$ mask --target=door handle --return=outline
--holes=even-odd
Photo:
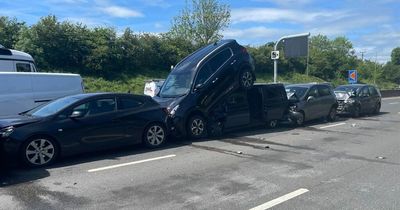
[[[231,63],[232,66],[235,62],[236,63],[237,60],[233,60]]]

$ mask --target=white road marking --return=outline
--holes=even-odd
[[[393,103],[389,103],[390,105],[399,104],[399,102],[391,102]]]
[[[382,100],[387,100],[400,99],[400,97],[391,97],[387,98],[382,98]]]
[[[275,206],[289,200],[307,192],[310,190],[303,188],[297,190],[282,196],[270,201],[255,207],[249,210],[265,210]]]
[[[329,127],[334,127],[342,125],[345,125],[347,123],[340,123],[336,124],[330,125],[320,127],[320,129],[331,128]]]
[[[171,158],[177,156],[173,154],[171,155],[164,156],[153,158],[142,160],[131,162],[120,164],[113,165],[99,168],[93,169],[88,170],[89,173],[112,169],[116,168],[121,167],[143,163],[158,160],[169,158]]]

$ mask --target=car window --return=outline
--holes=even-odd
[[[29,63],[16,63],[16,66],[17,72],[31,72],[31,68]]]
[[[318,90],[316,86],[312,86],[314,87],[311,87],[309,92],[308,95],[308,96],[312,96],[316,98],[320,96],[319,95]]]
[[[369,91],[371,95],[371,96],[375,96],[379,94],[377,92],[375,88],[376,87],[370,86],[369,86]]]
[[[143,102],[132,98],[121,98],[119,101],[118,105],[118,109],[120,110],[131,109],[139,107],[143,104]]]
[[[79,111],[85,114],[83,115],[85,116],[89,116],[96,115],[109,112],[115,111],[116,107],[115,99],[113,98],[109,98],[105,99],[99,99],[95,100],[79,105],[73,109],[73,113],[75,111]]]
[[[361,97],[365,97],[370,95],[370,93],[368,87],[363,87],[361,90],[360,95]]]
[[[210,66],[209,63],[206,63],[206,64],[202,66],[197,75],[195,85],[202,84],[204,84],[208,79],[214,72]]]
[[[331,92],[329,87],[322,85],[320,86],[318,86],[318,90],[319,94],[321,97],[326,96],[332,95],[331,94]]]
[[[212,58],[203,65],[199,71],[197,75],[195,85],[202,84],[204,84],[226,61],[231,57],[232,53],[230,49],[226,49],[224,50]]]
[[[269,99],[274,99],[283,97],[279,88],[277,87],[268,87],[270,88],[266,88],[266,92],[268,100]]]

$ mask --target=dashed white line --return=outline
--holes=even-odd
[[[320,129],[323,129],[333,127],[344,125],[347,123],[339,123],[337,124],[329,125],[320,127]]]
[[[303,188],[297,190],[282,196],[270,201],[255,207],[249,210],[265,210],[275,206],[289,200],[307,192],[310,190]]]
[[[387,100],[400,99],[400,97],[391,97],[387,98],[382,98],[382,100]]]
[[[393,103],[388,103],[391,105],[399,104],[399,102],[391,102]]]
[[[104,167],[97,168],[88,170],[89,173],[112,169],[116,168],[121,167],[132,165],[148,162],[158,160],[169,158],[175,157],[177,155],[171,154],[173,155],[169,155],[153,158],[142,160],[131,162],[120,164],[113,165]]]

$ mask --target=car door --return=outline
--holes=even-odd
[[[333,96],[329,87],[325,85],[319,85],[317,86],[318,90],[320,103],[320,108],[321,114],[320,112],[321,117],[328,116],[334,102],[334,100]]]
[[[361,111],[362,113],[369,112],[372,110],[372,99],[371,99],[369,90],[368,86],[364,86],[360,91],[359,95],[361,107]]]
[[[371,86],[368,86],[370,94],[371,100],[371,111],[375,109],[376,107],[380,102],[380,98],[378,93],[375,87]]]
[[[304,105],[305,118],[306,120],[310,120],[315,119],[321,117],[321,102],[317,86],[312,86],[304,99],[305,107]],[[312,95],[313,99],[309,100],[308,100]]]
[[[228,97],[227,102],[227,115],[226,119],[225,128],[229,128],[247,125],[250,123],[250,117],[249,106],[245,91],[238,91],[233,93]]]
[[[118,146],[124,144],[127,137],[125,136],[122,122],[118,121],[118,117],[116,109],[116,97],[107,97],[105,98],[93,99],[77,105],[66,111],[58,117],[62,119],[57,122],[59,131],[62,132],[62,136],[63,142],[70,146],[82,151],[90,151],[112,147]],[[82,116],[78,118],[73,118],[67,117],[75,112],[81,112]]]

